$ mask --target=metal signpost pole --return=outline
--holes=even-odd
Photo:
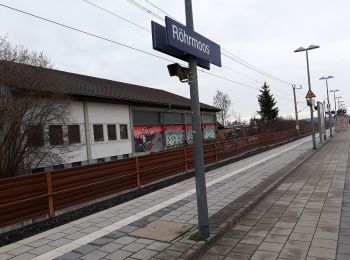
[[[296,89],[295,85],[292,85],[294,98],[295,113],[296,123],[296,127],[298,136],[300,139],[300,131],[299,127],[298,112],[297,108],[296,93]]]
[[[192,4],[192,0],[185,0],[186,22],[186,26],[165,15],[165,27],[152,21],[152,41],[154,49],[185,61],[188,61],[189,68],[183,67],[176,63],[168,65],[168,69],[170,76],[178,76],[181,82],[189,82],[191,98],[192,120],[192,127],[194,147],[194,156],[195,176],[199,235],[201,239],[205,239],[210,236],[208,218],[208,212],[203,150],[203,141],[199,97],[198,88],[197,65],[206,69],[210,69],[210,63],[220,67],[222,66],[221,59],[221,49],[219,45],[194,31]]]
[[[316,149],[316,140],[315,136],[314,121],[313,109],[312,100],[314,99],[310,98],[310,102],[311,102],[310,106],[311,122],[312,135],[313,149]],[[307,67],[308,81],[308,85],[309,91],[311,91],[311,87],[310,76],[309,67],[308,50],[306,50],[306,55]]]
[[[197,66],[197,59],[193,56],[189,56],[189,65],[190,75],[189,79],[191,99],[192,113],[192,124],[193,134],[195,161],[195,180],[196,184],[197,206],[198,220],[199,230],[199,234],[202,239],[207,239],[210,235],[208,219],[208,213],[207,198],[205,178],[204,162],[203,153],[201,122],[200,109],[199,96],[198,89]],[[185,0],[186,20],[186,24],[190,29],[194,30],[192,4],[192,0]]]

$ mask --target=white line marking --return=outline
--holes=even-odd
[[[195,187],[177,196],[145,210],[105,227],[69,243],[46,253],[33,259],[36,260],[50,260],[61,256],[69,252],[95,240],[121,228],[133,222],[149,215],[155,212],[187,197],[195,193]],[[232,172],[228,174],[222,176],[207,183],[206,186],[209,187],[215,184],[233,176],[241,172],[258,165],[281,154],[293,149],[297,147],[310,140],[312,140],[309,138],[297,144],[269,156]]]

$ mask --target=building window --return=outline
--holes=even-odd
[[[159,112],[149,111],[140,111],[134,110],[133,113],[133,122],[134,124],[151,125],[160,124],[161,122],[160,118],[160,114]]]
[[[105,162],[105,158],[98,158],[97,161],[97,163],[101,163]]]
[[[57,165],[53,166],[53,170],[65,169],[64,168],[64,164],[59,164],[61,165]]]
[[[74,162],[70,165],[73,167],[80,167],[81,166],[81,162],[80,161],[78,162]]]
[[[110,159],[111,161],[118,160],[118,156],[111,156]]]
[[[63,145],[63,130],[62,125],[50,125],[49,128],[49,135],[50,145]]]
[[[120,127],[120,138],[123,139],[128,139],[128,132],[127,125],[125,124],[121,124]]]
[[[69,144],[81,143],[79,142],[81,142],[80,137],[80,129],[79,125],[68,125],[68,132]]]
[[[41,168],[36,168],[31,170],[32,173],[40,173],[45,171],[45,168],[43,167]]]
[[[164,112],[163,117],[164,115],[163,120],[164,118],[163,123],[166,124],[183,124],[183,115],[180,113],[165,113]]]
[[[185,124],[192,124],[192,114],[185,114],[185,119],[186,117],[185,121]]]
[[[214,124],[216,123],[215,119],[215,115],[209,114],[202,114],[202,123],[205,124]]]
[[[43,128],[39,126],[30,126],[28,129],[28,135],[27,133],[28,142],[28,146],[35,147],[43,146],[44,144],[43,132]]]
[[[97,125],[93,125],[94,136],[94,140],[95,142],[104,141],[103,129],[103,125],[101,124]]]
[[[116,129],[116,125],[107,125],[108,139],[109,141],[116,140],[117,140]]]

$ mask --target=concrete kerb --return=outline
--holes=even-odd
[[[271,192],[281,185],[286,178],[293,172],[296,170],[316,153],[321,149],[322,149],[333,139],[329,139],[321,144],[319,146],[317,150],[310,150],[304,153],[295,160],[301,159],[298,163],[287,170],[283,175],[278,178],[265,189],[260,193],[249,203],[237,211],[230,217],[226,220],[226,224],[222,226],[217,227],[216,230],[211,231],[213,235],[198,249],[192,254],[185,259],[194,260],[198,259],[217,241],[222,237],[227,230],[231,228],[242,218],[248,213]]]

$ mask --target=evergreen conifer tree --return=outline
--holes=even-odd
[[[266,126],[268,123],[274,120],[278,119],[278,114],[279,110],[278,107],[275,107],[276,103],[275,99],[271,93],[270,94],[270,89],[266,82],[265,82],[261,89],[260,90],[260,94],[258,97],[258,101],[260,106],[260,110],[256,112],[260,115],[261,119],[261,123]]]

